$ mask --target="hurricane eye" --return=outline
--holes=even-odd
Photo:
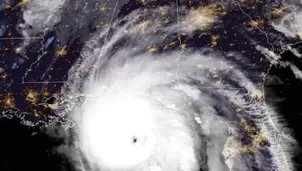
[[[133,144],[137,143],[138,140],[136,136],[133,136],[132,138],[132,142]]]

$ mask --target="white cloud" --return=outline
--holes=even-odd
[[[298,69],[300,68],[298,68],[294,65],[293,64],[289,64],[290,67],[296,78],[302,80],[302,74],[301,70]]]
[[[124,18],[112,24],[112,32],[108,35],[108,30],[97,33],[86,44],[80,58],[69,72],[68,80],[62,89],[58,110],[56,111],[59,116],[67,116],[77,123],[76,131],[79,136],[75,143],[76,149],[83,153],[91,167],[110,168],[115,169],[111,164],[115,162],[121,164],[119,161],[115,161],[109,153],[102,154],[102,150],[128,147],[135,151],[139,148],[147,153],[135,153],[120,165],[125,170],[170,170],[197,171],[201,166],[213,171],[231,169],[245,170],[249,163],[243,163],[254,155],[240,155],[242,146],[234,146],[230,138],[240,135],[238,127],[238,118],[244,117],[251,120],[261,130],[266,129],[264,135],[272,146],[261,149],[270,153],[273,164],[265,161],[260,161],[263,167],[268,166],[276,170],[291,170],[290,154],[281,148],[280,141],[274,137],[278,130],[271,118],[275,114],[268,111],[264,102],[258,99],[248,99],[253,92],[259,90],[235,63],[228,61],[226,56],[210,49],[200,49],[195,51],[189,48],[184,52],[180,50],[176,50],[159,53],[150,53],[147,48],[151,45],[164,45],[169,43],[170,38],[176,38],[178,29],[181,25],[174,20],[167,24],[162,24],[160,10],[156,9],[150,12],[136,11]],[[123,132],[135,125],[134,118],[130,113],[137,110],[141,113],[146,111],[133,103],[116,101],[115,106],[107,101],[112,99],[142,98],[151,105],[150,114],[154,124],[151,131],[142,131],[144,142],[137,147],[127,144],[129,137],[125,137],[125,144],[111,140],[121,138]],[[82,159],[72,153],[71,158],[76,161],[78,166],[84,170]],[[142,28],[143,18],[147,18],[156,23]],[[92,145],[90,139],[95,139],[103,144],[102,148]],[[253,154],[259,158],[264,156],[256,148]],[[260,49],[266,55],[275,55],[266,49]],[[77,101],[80,95],[85,97],[84,104]],[[110,117],[106,114],[115,114],[118,123]],[[244,115],[234,112],[239,106]],[[145,156],[144,160],[135,160],[141,155]],[[110,143],[105,143],[101,141],[104,137],[110,138],[104,140]],[[149,147],[155,149],[153,153],[149,153]],[[134,131],[139,130],[145,126],[138,126]],[[182,31],[192,32],[194,28]],[[244,93],[241,89],[245,89],[249,93]],[[288,144],[284,143],[281,145],[285,148]],[[109,122],[103,123],[104,118]],[[115,143],[118,147],[110,146]],[[226,151],[233,152],[227,155]],[[264,118],[255,120],[252,118]],[[227,158],[226,162],[221,158]],[[122,113],[124,117],[119,117]]]
[[[52,29],[52,28],[56,23],[60,21],[61,17],[61,9],[63,6],[66,0],[49,0],[45,1],[37,0],[32,0],[27,3],[25,7],[24,6],[23,19],[24,19],[26,24],[32,26],[32,29],[26,30],[33,34],[33,35],[37,33],[41,32],[47,29]]]
[[[301,38],[302,38],[302,13],[300,10],[299,12],[286,14],[281,20],[281,21],[272,22],[272,26],[278,31],[282,33],[286,36],[292,38],[294,38],[298,36]]]

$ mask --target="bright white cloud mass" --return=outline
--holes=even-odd
[[[66,0],[49,0],[45,1],[37,0],[30,0],[24,9],[23,17],[25,21],[25,23],[31,26],[32,26],[32,30],[28,30],[32,35],[36,34],[42,30],[48,29],[52,29],[53,26],[61,20],[61,9],[64,4]]]
[[[75,129],[78,136],[73,148],[75,152],[67,154],[77,166],[78,170],[87,171],[103,170],[142,171],[198,171],[202,168],[214,171],[234,170],[232,171],[252,170],[251,166],[256,163],[260,170],[273,170],[283,171],[292,170],[291,154],[288,148],[293,139],[285,132],[278,131],[284,127],[279,123],[275,113],[264,103],[262,90],[253,83],[243,69],[233,61],[240,55],[236,53],[224,53],[207,49],[193,49],[189,47],[185,50],[176,48],[162,52],[157,52],[157,46],[168,44],[172,40],[178,40],[179,30],[192,34],[194,27],[189,28],[182,24],[178,23],[177,17],[166,23],[160,16],[162,12],[172,12],[168,6],[160,10],[156,9],[147,11],[137,10],[113,23],[110,31],[104,30],[93,35],[91,40],[86,43],[80,58],[69,72],[69,78],[62,90],[61,97],[63,106],[57,110],[58,115],[65,116],[68,112],[68,117],[75,121],[76,125]],[[242,144],[239,137],[243,134],[251,139],[251,143]],[[179,21],[186,17],[185,9],[180,9]],[[76,100],[79,96],[85,96],[83,103]],[[251,135],[251,122],[256,131]],[[145,22],[146,18],[153,22]],[[150,43],[155,47],[149,47]]]

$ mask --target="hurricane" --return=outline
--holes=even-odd
[[[175,4],[170,6],[153,7],[147,10],[140,8],[120,16],[114,20],[104,29],[96,31],[85,44],[78,59],[69,71],[67,80],[61,90],[56,111],[57,115],[73,121],[73,139],[64,153],[79,171],[197,171],[201,170],[218,171],[228,170],[232,171],[253,170],[269,171],[273,170],[280,171],[293,170],[292,152],[295,142],[275,110],[265,102],[263,84],[257,84],[265,79],[258,73],[263,72],[261,66],[254,66],[246,72],[252,62],[241,53],[234,51],[222,51],[208,47],[193,46],[194,33],[205,34],[209,28],[219,27],[224,6],[216,5],[203,6],[190,11],[186,7]]]

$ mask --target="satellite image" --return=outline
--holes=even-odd
[[[298,171],[302,169],[302,1],[298,0],[0,0],[0,171]]]

